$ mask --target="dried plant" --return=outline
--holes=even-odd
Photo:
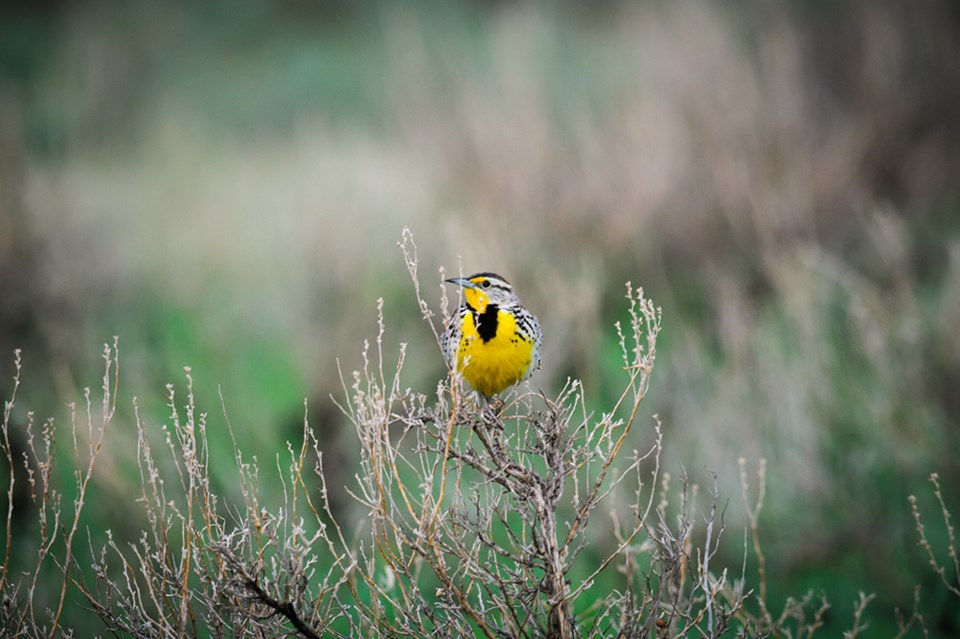
[[[438,636],[535,637],[631,636],[698,631],[719,637],[743,601],[742,587],[733,587],[725,572],[715,577],[708,572],[723,526],[717,520],[716,500],[706,518],[706,541],[698,551],[692,548],[694,519],[688,508],[686,481],[678,524],[668,524],[665,476],[660,473],[661,432],[658,420],[652,422],[645,451],[623,449],[651,380],[661,319],[659,309],[640,290],[627,285],[629,327],[617,326],[625,373],[624,389],[612,408],[597,415],[587,411],[581,385],[571,380],[554,399],[528,389],[511,394],[498,414],[482,409],[453,372],[431,398],[401,387],[405,347],[389,373],[383,360],[384,324],[381,307],[376,346],[364,349],[362,369],[353,374],[342,408],[356,428],[362,451],[357,498],[370,512],[369,540],[360,547],[358,559],[370,596],[364,612],[368,636]],[[407,231],[402,243],[424,318],[432,323],[435,315],[420,294],[415,243]],[[614,566],[623,574],[622,588],[598,593],[598,576]],[[590,528],[603,528],[610,542],[598,558]],[[646,572],[639,567],[638,554],[653,557],[653,567]]]
[[[336,628],[351,628],[343,598],[350,595],[345,583],[353,564],[339,527],[330,514],[318,441],[304,419],[304,438],[298,450],[288,445],[289,460],[277,464],[286,484],[280,503],[261,503],[258,468],[235,447],[243,503],[225,505],[211,485],[206,415],[197,410],[188,368],[186,401],[178,405],[172,385],[167,387],[171,422],[154,438],[134,399],[140,493],[136,501],[146,522],[138,540],[118,541],[108,527],[106,543],[97,548],[89,541],[92,566],[81,566],[73,546],[92,473],[114,417],[118,366],[117,343],[104,349],[103,411],[94,417],[90,390],[86,391],[85,427],[72,411],[74,481],[80,489],[71,510],[63,508],[63,494],[54,475],[57,431],[52,421],[45,422],[36,443],[31,416],[28,422],[29,452],[25,457],[27,477],[40,526],[36,564],[20,581],[11,572],[11,528],[15,479],[9,433],[13,398],[6,404],[3,427],[3,452],[9,465],[6,553],[0,583],[4,609],[2,630],[6,637],[41,637],[72,636],[71,630],[61,628],[61,615],[68,589],[98,616],[108,631],[123,636],[159,638],[194,636],[231,637],[275,637],[289,632],[291,627],[303,637],[337,636]],[[48,597],[39,590],[41,578],[46,588],[58,582],[55,609],[39,607]],[[20,360],[18,355],[15,388],[19,385]],[[83,450],[77,434],[90,444]]]
[[[727,525],[718,481],[706,492],[680,471],[678,487],[661,467],[662,435],[659,419],[638,419],[655,364],[662,314],[641,290],[627,285],[628,324],[616,326],[623,362],[624,386],[614,404],[601,411],[591,411],[580,383],[569,380],[554,398],[525,386],[507,393],[497,411],[481,405],[452,370],[430,396],[403,386],[404,348],[392,368],[384,360],[386,326],[381,302],[377,340],[363,349],[363,364],[343,386],[342,410],[357,430],[361,463],[349,491],[364,509],[361,530],[346,534],[330,508],[321,446],[304,413],[302,441],[275,460],[283,485],[282,496],[261,491],[261,466],[238,447],[222,398],[225,431],[233,443],[239,499],[224,498],[211,479],[211,437],[206,413],[199,410],[188,368],[184,400],[168,385],[169,423],[153,429],[133,399],[131,421],[136,430],[137,512],[140,536],[119,538],[107,526],[103,543],[89,532],[85,552],[77,551],[94,472],[117,422],[118,344],[107,345],[100,408],[87,389],[82,411],[73,406],[66,434],[70,475],[62,477],[56,460],[65,435],[51,419],[37,426],[31,413],[25,418],[26,450],[20,460],[10,439],[21,363],[17,352],[13,389],[4,409],[0,458],[8,464],[5,550],[0,581],[4,637],[71,637],[63,616],[65,607],[81,605],[94,613],[106,633],[135,637],[511,637],[520,638],[625,637],[813,637],[830,609],[825,596],[789,598],[777,615],[768,599],[768,571],[761,544],[760,516],[766,497],[767,466],[762,460],[756,475],[756,496],[743,459],[740,476],[746,519],[739,576],[718,561],[718,553]],[[12,531],[14,518],[28,514],[38,523],[31,564],[16,572]],[[402,245],[421,313],[437,335],[436,314],[420,294],[415,243],[407,230]],[[957,586],[927,540],[915,498],[912,503],[921,545],[948,590],[957,595]],[[953,527],[935,474],[932,478],[947,528],[951,569],[960,577]],[[926,633],[916,591],[912,616],[896,615],[900,638],[917,628]],[[863,636],[869,627],[864,613],[872,597],[861,593],[847,637]],[[32,506],[15,508],[15,487],[26,481]],[[756,577],[747,569],[751,550],[756,559]],[[450,304],[443,298],[439,316],[446,317]]]
[[[89,388],[85,390],[85,423],[78,421],[76,404],[69,405],[71,416],[71,458],[73,471],[69,479],[73,486],[60,484],[63,480],[55,475],[58,444],[58,431],[52,418],[45,421],[36,434],[34,413],[27,413],[25,426],[27,447],[22,459],[30,498],[38,524],[35,560],[19,580],[12,572],[12,535],[16,480],[14,455],[10,437],[10,424],[21,373],[21,353],[16,351],[14,384],[10,399],[5,403],[2,430],[2,451],[8,466],[7,518],[4,561],[0,582],[3,612],[1,626],[6,636],[58,636],[69,585],[78,578],[72,572],[76,536],[98,457],[103,448],[104,438],[114,414],[118,374],[117,339],[112,347],[105,345],[103,354],[106,366],[102,384],[101,415],[94,417],[92,394]],[[72,504],[65,504],[64,492],[73,488]],[[45,579],[52,573],[60,576],[59,581],[49,582]]]
[[[914,494],[909,497],[910,504],[919,540],[918,544],[926,555],[929,564],[949,593],[960,599],[960,557],[957,550],[956,530],[949,510],[946,505],[940,484],[940,479],[938,473],[932,473],[929,478],[933,488],[933,493],[939,507],[947,537],[946,547],[947,561],[940,558],[928,538],[917,498]]]

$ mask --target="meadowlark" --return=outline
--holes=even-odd
[[[535,316],[522,305],[513,288],[503,277],[489,272],[481,272],[466,278],[453,278],[445,281],[462,287],[464,302],[453,315],[441,338],[441,348],[449,366],[458,370],[466,381],[488,401],[508,388],[528,378],[534,371],[539,369],[542,335],[539,323]]]

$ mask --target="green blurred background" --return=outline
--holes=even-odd
[[[644,416],[658,412],[666,431],[665,467],[708,484],[716,472],[731,529],[722,560],[739,571],[742,541],[737,459],[768,459],[768,500],[761,520],[774,610],[786,596],[824,590],[832,603],[828,633],[848,627],[858,591],[878,593],[868,612],[872,636],[894,635],[894,608],[911,609],[915,584],[932,636],[960,634],[958,611],[917,547],[907,496],[915,492],[931,518],[928,535],[943,550],[947,533],[937,523],[926,476],[938,471],[956,517],[960,511],[960,8],[948,0],[597,2],[313,2],[240,0],[232,2],[12,2],[0,11],[0,353],[24,348],[24,382],[14,426],[28,410],[62,419],[85,385],[99,387],[102,343],[121,336],[120,419],[96,482],[88,521],[136,531],[136,516],[124,510],[137,489],[129,406],[134,395],[155,427],[167,420],[164,383],[184,384],[182,366],[191,365],[200,407],[211,414],[211,438],[225,437],[218,386],[242,449],[268,461],[301,434],[304,397],[326,449],[334,504],[346,521],[356,509],[341,487],[354,480],[355,437],[328,397],[342,393],[336,367],[357,368],[363,340],[376,334],[376,298],[385,298],[388,360],[407,341],[406,385],[431,393],[444,370],[432,336],[419,314],[397,242],[405,225],[414,232],[427,299],[439,300],[439,272],[494,270],[510,279],[544,326],[543,369],[533,384],[555,393],[569,376],[582,379],[597,411],[621,390],[615,321],[625,316],[624,281],[642,285],[665,312],[658,362]],[[232,451],[224,445],[210,467],[225,494],[237,497]],[[9,397],[13,357],[6,354],[0,390]],[[25,548],[33,531],[25,523],[13,531]]]

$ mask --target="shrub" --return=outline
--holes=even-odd
[[[115,429],[119,364],[118,341],[104,348],[105,370],[97,403],[88,388],[82,407],[73,406],[67,429],[25,416],[25,452],[15,454],[13,412],[20,383],[21,359],[17,351],[13,389],[4,409],[1,456],[7,467],[5,555],[0,576],[3,634],[8,637],[75,636],[64,622],[65,607],[91,610],[108,634],[137,637],[274,637],[290,633],[305,637],[544,637],[813,636],[830,608],[825,596],[789,598],[776,613],[769,601],[759,522],[768,471],[761,461],[754,486],[741,459],[741,488],[747,517],[739,572],[715,563],[726,528],[724,501],[715,485],[706,495],[681,472],[677,483],[661,467],[661,424],[639,417],[654,367],[662,315],[642,291],[627,284],[628,325],[616,328],[624,366],[624,386],[613,406],[592,410],[579,382],[571,379],[554,398],[525,387],[510,393],[498,411],[480,405],[452,373],[430,396],[402,386],[405,345],[393,366],[384,361],[385,327],[381,302],[376,343],[364,346],[362,367],[352,375],[338,404],[354,425],[360,446],[360,464],[351,493],[365,511],[360,525],[348,531],[334,518],[323,470],[323,452],[305,410],[302,441],[276,462],[283,481],[283,495],[265,495],[260,488],[261,464],[238,447],[225,408],[242,500],[230,501],[217,492],[210,477],[211,438],[206,414],[199,410],[188,368],[183,400],[168,386],[169,423],[156,430],[132,400],[139,485],[135,503],[142,529],[121,539],[108,528],[82,523],[95,472]],[[912,501],[920,543],[949,593],[958,594],[957,585],[926,538],[919,505]],[[436,333],[435,314],[420,295],[415,244],[405,233],[403,246],[422,313]],[[13,527],[23,517],[37,524],[28,552],[14,547]],[[923,626],[918,593],[914,611],[896,617],[900,636]],[[950,516],[933,478],[949,537],[948,565],[960,576]],[[860,594],[849,638],[866,630],[864,614],[871,597]],[[643,450],[628,449],[629,433],[643,429]],[[30,505],[19,505],[14,494],[25,486]],[[69,474],[57,459],[67,451]],[[751,549],[758,569],[747,569]]]

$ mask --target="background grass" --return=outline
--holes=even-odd
[[[341,487],[352,480],[355,443],[327,396],[339,392],[337,357],[346,371],[358,366],[361,341],[375,332],[375,299],[384,297],[391,349],[408,341],[407,384],[429,390],[444,371],[431,335],[420,319],[396,243],[405,225],[416,234],[424,279],[432,285],[437,268],[500,271],[545,325],[544,365],[534,384],[555,391],[567,376],[583,379],[592,397],[609,401],[620,358],[612,325],[624,312],[622,281],[640,283],[665,310],[658,365],[647,407],[665,422],[667,466],[708,484],[716,472],[722,495],[738,495],[737,458],[769,459],[768,501],[763,516],[772,599],[823,588],[835,606],[827,623],[846,628],[858,591],[876,592],[870,628],[892,635],[893,607],[910,608],[916,583],[932,635],[955,636],[960,619],[916,547],[906,495],[929,501],[926,476],[938,471],[955,512],[960,512],[958,449],[960,438],[960,16],[950,2],[739,3],[523,2],[298,3],[245,0],[228,3],[24,3],[2,9],[0,49],[0,350],[26,349],[21,411],[59,417],[84,385],[96,385],[100,343],[121,335],[121,398],[136,395],[156,424],[167,419],[163,388],[192,366],[197,396],[223,437],[219,387],[241,447],[268,461],[301,431],[304,396],[331,456],[330,485],[344,518],[353,507]],[[122,521],[134,480],[125,459],[136,437],[117,428],[113,462],[98,476],[89,521]],[[210,465],[230,493],[233,458],[226,446]],[[728,517],[739,524],[741,512],[734,497]]]

